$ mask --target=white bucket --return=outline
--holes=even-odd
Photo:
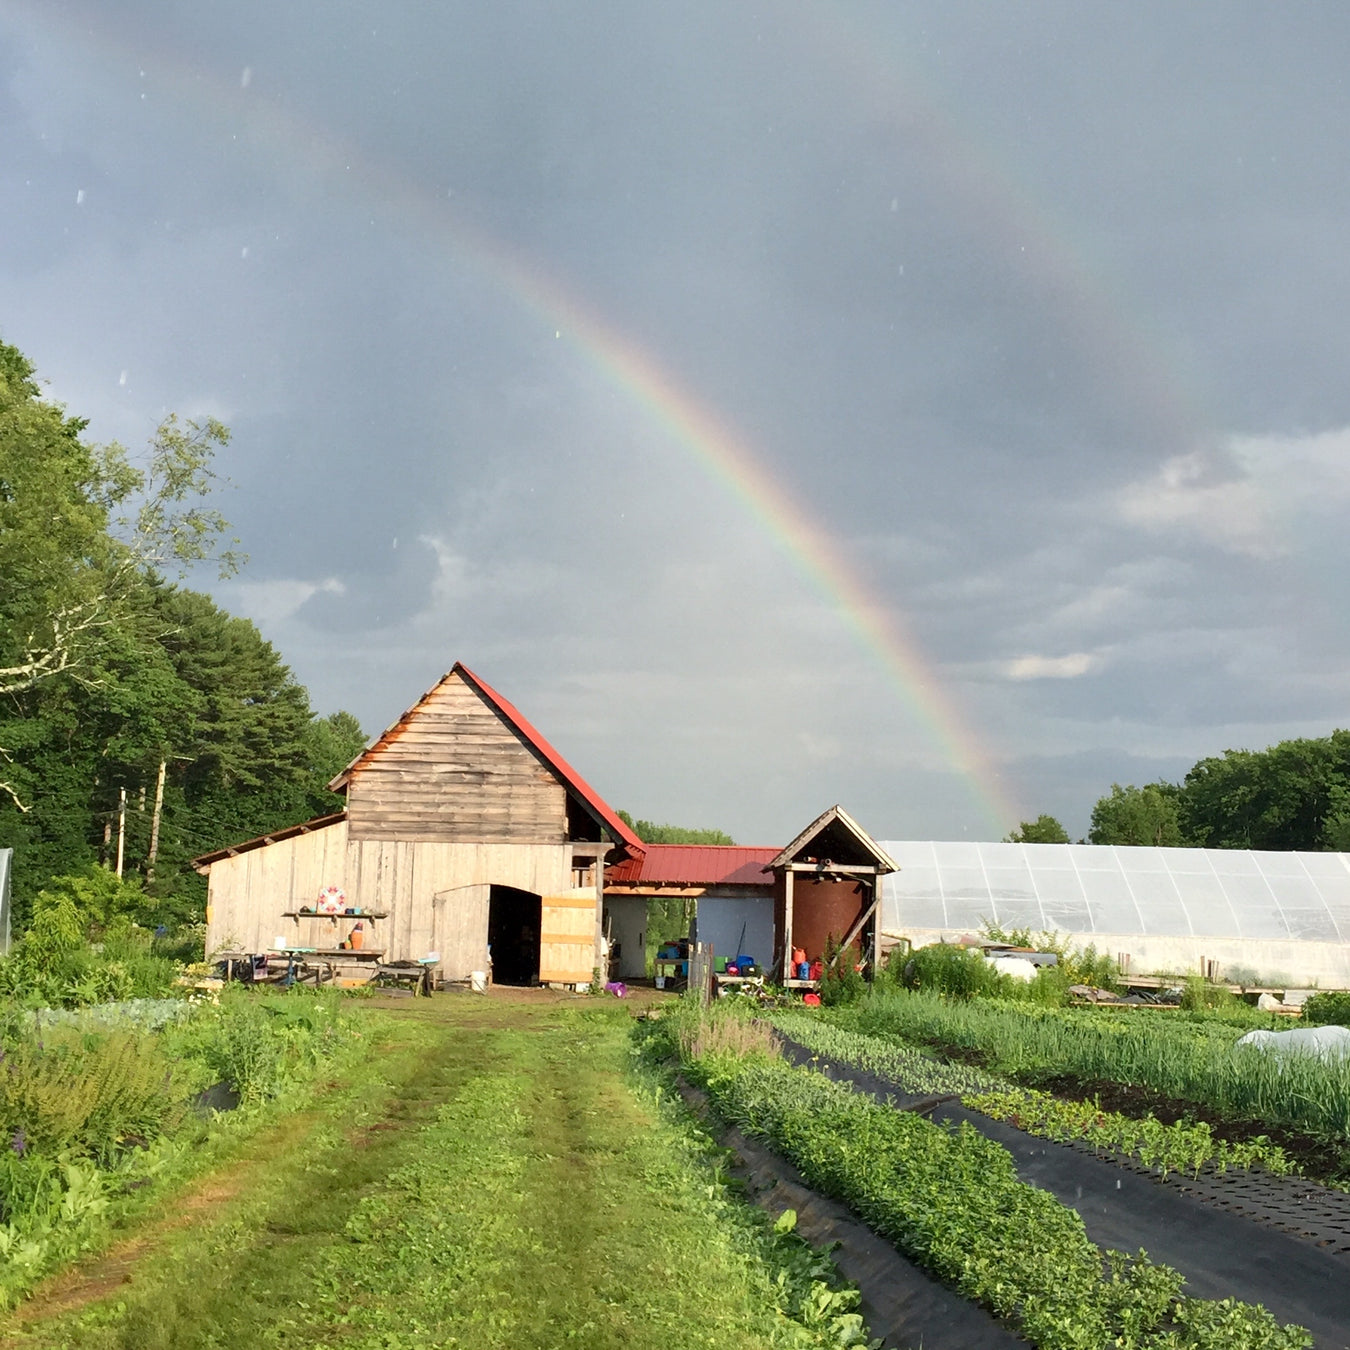
[[[486,971],[472,971],[470,977],[471,991],[479,993],[486,993],[488,976]]]

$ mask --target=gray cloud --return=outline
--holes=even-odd
[[[1344,706],[1349,635],[1340,594],[1350,399],[1342,369],[1350,304],[1345,64],[1349,21],[1340,7],[1035,5],[685,7],[657,12],[626,5],[229,5],[134,0],[116,9],[53,0],[0,15],[0,187],[11,207],[0,255],[0,334],[21,346],[96,436],[141,443],[166,408],[223,415],[234,427],[227,506],[253,562],[220,599],[259,621],[326,707],[351,706],[372,730],[390,720],[458,656],[501,687],[620,805],[772,842],[837,798],[884,836],[1002,833],[996,798],[1062,814],[1076,834],[1109,782],[1179,774],[1196,755],[1331,728]],[[727,479],[716,436],[690,449],[690,406],[735,435],[847,570],[898,618],[965,730],[954,730],[878,658],[786,519],[765,518]],[[624,383],[616,352],[639,353],[684,402],[662,405]],[[616,348],[589,349],[556,285],[614,330]],[[972,785],[951,767],[952,737],[983,748],[988,781]]]

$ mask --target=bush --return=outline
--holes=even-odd
[[[1233,1010],[1241,1001],[1224,986],[1209,983],[1198,976],[1189,976],[1186,980],[1180,1003],[1182,1009],[1190,1012],[1209,1011],[1225,1012]]]
[[[55,878],[34,900],[32,923],[11,955],[0,962],[0,993],[8,993],[33,1006],[88,1006],[111,1001],[160,997],[169,991],[179,970],[169,955],[156,952],[153,934],[133,922],[148,902],[139,887],[122,881],[104,868],[92,867],[88,872]]]
[[[858,955],[852,946],[840,956],[840,941],[832,934],[827,937],[823,960],[823,972],[819,988],[821,1003],[826,1006],[841,1006],[854,1003],[866,993],[867,983],[857,968]]]
[[[139,1145],[176,1127],[185,1113],[186,1074],[168,1061],[156,1036],[130,1033],[87,1034],[68,1028],[47,1028],[41,1040],[23,1040],[11,1046],[0,1062],[0,1142],[18,1156],[29,1154],[83,1156],[108,1164],[126,1147]]]
[[[259,1103],[279,1096],[299,1069],[309,1068],[335,1052],[354,1029],[339,1011],[340,997],[334,992],[270,992],[235,985],[223,991],[218,1005],[203,1009],[185,1025],[168,1027],[164,1034],[170,1052],[200,1061],[209,1082],[227,1083],[244,1103]]]
[[[995,971],[988,963],[979,949],[945,944],[935,944],[917,949],[902,967],[902,983],[906,989],[938,993],[948,997],[967,1000],[977,996],[996,996],[1007,993],[1011,980]]]
[[[1350,992],[1324,992],[1310,996],[1303,1005],[1303,1020],[1309,1025],[1338,1025],[1350,1027]]]

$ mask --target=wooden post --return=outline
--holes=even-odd
[[[166,774],[166,761],[162,758],[159,766],[153,811],[150,842],[148,855],[147,880],[152,880],[157,856]]]
[[[126,814],[126,790],[123,786],[119,791],[118,830],[116,865],[115,871],[119,880],[123,875]]]
[[[785,895],[784,930],[782,960],[782,977],[784,981],[794,977],[795,973],[791,969],[793,914],[794,893],[793,888],[794,874],[790,865],[785,873]]]
[[[880,902],[880,895],[881,877],[875,873],[872,878],[873,917],[872,936],[871,971],[874,982],[880,969],[880,941],[882,912]]]

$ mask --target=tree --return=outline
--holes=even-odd
[[[1180,821],[1179,791],[1173,784],[1155,783],[1141,787],[1113,784],[1110,795],[1099,799],[1092,811],[1089,840],[1092,844],[1139,846],[1181,846],[1188,843]]]
[[[149,571],[178,570],[214,557],[225,576],[237,569],[238,555],[219,547],[227,522],[204,502],[218,479],[210,464],[215,450],[229,443],[229,430],[215,418],[182,423],[172,414],[156,429],[144,466],[135,465],[120,446],[90,447],[80,437],[88,424],[41,397],[32,365],[16,348],[0,342],[0,695],[20,693],[60,674],[91,680],[102,652]]]
[[[642,819],[636,820],[626,811],[621,809],[616,813],[643,842],[666,844],[696,844],[726,846],[734,846],[734,840],[727,834],[717,829],[704,829],[683,827],[667,824],[658,824]]]
[[[1183,825],[1196,842],[1207,846],[1277,850],[1322,850],[1350,840],[1350,731],[1338,729],[1325,738],[1288,740],[1262,751],[1234,750],[1199,761],[1189,772],[1180,790],[1179,803]]]
[[[1005,838],[1004,842],[1016,843],[1067,844],[1070,839],[1062,824],[1053,816],[1041,813],[1034,822],[1022,821],[1017,829],[1010,832]]]

